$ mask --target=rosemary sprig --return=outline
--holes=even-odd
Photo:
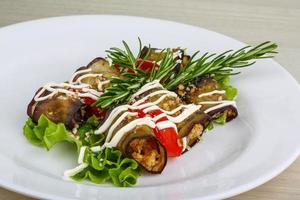
[[[175,75],[169,82],[164,85],[167,89],[171,90],[176,88],[180,84],[186,84],[191,81],[199,77],[207,74],[222,75],[234,75],[240,73],[235,71],[235,69],[249,66],[255,63],[254,59],[272,58],[274,53],[278,53],[274,51],[277,47],[277,44],[270,42],[265,42],[253,48],[249,46],[244,47],[234,52],[231,50],[224,52],[219,55],[207,53],[195,60],[196,55],[200,52],[196,52],[191,58],[182,71]]]
[[[106,51],[113,64],[119,66],[122,73],[120,77],[113,77],[110,81],[110,85],[94,104],[96,106],[104,108],[109,108],[117,104],[128,102],[132,94],[145,84],[154,80],[159,80],[164,87],[169,90],[174,90],[180,84],[186,84],[194,80],[198,77],[208,74],[216,75],[220,76],[233,75],[240,73],[235,71],[236,69],[249,66],[255,63],[255,59],[271,58],[276,53],[277,44],[270,42],[265,42],[254,47],[247,46],[236,51],[229,50],[219,55],[213,54],[208,52],[197,58],[199,51],[193,54],[181,71],[175,72],[175,68],[178,64],[175,59],[173,49],[164,49],[159,52],[160,55],[164,55],[162,60],[158,62],[154,62],[151,72],[141,71],[139,68],[149,55],[151,50],[149,44],[149,49],[144,58],[140,58],[142,45],[141,41],[138,37],[139,43],[139,51],[135,57],[130,48],[126,42],[122,40],[125,50],[113,47]],[[140,62],[137,64],[138,58]]]

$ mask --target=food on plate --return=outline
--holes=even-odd
[[[180,48],[170,48],[162,49],[143,46],[140,40],[138,52],[135,56],[125,41],[123,49],[113,47],[107,50],[107,58],[97,57],[86,66],[77,69],[68,81],[60,83],[48,83],[38,89],[27,108],[28,119],[25,124],[23,130],[25,136],[31,143],[42,146],[49,150],[58,142],[67,141],[76,144],[78,152],[78,167],[65,171],[64,176],[78,181],[89,180],[95,183],[101,183],[110,182],[117,186],[134,186],[142,171],[149,172],[155,174],[163,173],[169,157],[178,157],[187,152],[199,141],[205,132],[212,129],[214,124],[223,124],[232,120],[238,116],[238,110],[235,100],[237,93],[237,89],[230,85],[230,76],[238,74],[237,69],[253,65],[256,59],[269,58],[273,56],[277,47],[276,43],[266,42],[252,48],[248,46],[235,51],[227,51],[219,55],[208,53],[199,56],[199,51],[189,55],[186,49]]]

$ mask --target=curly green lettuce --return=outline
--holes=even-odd
[[[105,135],[103,134],[94,135],[94,130],[96,130],[99,125],[100,121],[98,120],[100,119],[95,116],[91,116],[91,117],[87,119],[87,121],[78,128],[79,138],[82,143],[82,145],[87,146],[94,146],[101,145],[103,144],[105,139]]]
[[[89,180],[94,183],[99,184],[107,182],[112,182],[115,186],[124,187],[132,186],[137,183],[137,179],[140,175],[140,170],[137,162],[134,160],[123,156],[121,151],[114,149],[110,148],[106,148],[101,151],[96,153],[92,152],[88,147],[85,151],[84,156],[83,163],[86,163],[88,166],[76,174],[70,177],[71,178],[77,181]]]
[[[82,144],[80,140],[76,139],[74,135],[69,131],[68,131],[63,123],[59,123],[57,124],[49,120],[46,116],[42,115],[39,119],[37,124],[33,122],[31,118],[28,118],[24,126],[23,127],[23,132],[28,141],[33,144],[36,145],[42,146],[49,150],[56,144],[62,141],[67,141],[76,144],[78,150],[82,145]]]
[[[215,78],[219,84],[221,89],[225,90],[227,99],[230,100],[234,100],[236,97],[238,93],[238,92],[237,88],[234,88],[234,87],[230,85],[230,76],[228,75],[224,76],[216,76]]]

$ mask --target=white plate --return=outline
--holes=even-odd
[[[191,151],[176,159],[169,159],[167,166],[161,175],[142,175],[137,186],[132,188],[119,188],[108,185],[95,185],[88,183],[79,183],[62,180],[62,175],[64,170],[75,166],[76,156],[72,146],[60,143],[49,152],[29,144],[23,136],[22,131],[23,124],[26,119],[26,107],[37,88],[47,82],[52,81],[60,82],[68,79],[76,68],[85,65],[95,57],[105,55],[103,51],[113,46],[121,46],[121,40],[125,40],[136,48],[138,35],[146,44],[150,43],[155,47],[186,47],[190,51],[198,50],[215,52],[219,53],[225,50],[241,48],[245,44],[220,34],[196,27],[177,23],[159,20],[133,17],[117,16],[72,16],[46,19],[28,22],[10,26],[0,29],[1,92],[0,139],[0,185],[7,188],[29,195],[41,198],[54,199],[153,199],[161,198],[168,199],[192,199],[196,198],[211,199],[229,197],[251,189],[269,180],[281,172],[293,162],[299,154],[300,129],[299,120],[300,106],[299,108],[300,96],[299,85],[282,67],[270,59],[259,61],[253,66],[244,70],[242,74],[233,78],[233,84],[240,90],[237,102],[240,114],[238,118],[222,127],[218,127],[205,135],[203,141],[195,146]]]

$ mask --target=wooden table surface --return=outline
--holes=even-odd
[[[131,15],[165,19],[194,25],[216,31],[250,44],[255,44],[267,40],[275,41],[280,45],[279,53],[274,59],[283,66],[300,82],[300,1],[294,0],[250,0],[228,0],[216,1],[204,0],[200,1],[192,0],[163,0],[116,1],[118,0],[104,1],[95,0],[89,1],[75,0],[71,1],[65,0],[45,0],[41,1],[35,0],[0,0],[0,27],[19,22],[35,19],[56,16],[84,14],[108,14]],[[298,158],[293,164],[280,175],[263,185],[250,191],[231,198],[237,200],[248,200],[257,199],[272,200],[276,199],[285,200],[300,199],[300,159]],[[19,199],[28,200],[32,198],[0,188],[0,199],[8,199],[12,200]]]

